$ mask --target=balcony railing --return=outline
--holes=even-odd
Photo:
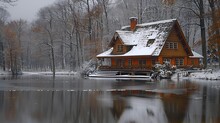
[[[145,65],[139,66],[118,66],[114,65],[116,66],[100,66],[99,68],[100,70],[104,70],[119,71],[148,71],[152,70],[152,67],[150,66]]]

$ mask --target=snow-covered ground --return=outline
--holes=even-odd
[[[11,73],[12,72],[4,71],[0,70],[0,75],[10,75]]]
[[[23,75],[53,75],[53,73],[51,72],[23,72]],[[61,71],[63,72],[57,72],[54,74],[59,75],[74,75],[78,73],[71,71],[70,72],[66,71],[65,71]]]
[[[175,80],[179,78],[180,79],[193,79],[208,80],[220,80],[220,70],[215,70],[210,69],[206,70],[202,70],[190,73],[189,75],[187,72],[188,71],[180,71],[174,74],[171,78],[173,80]]]
[[[192,79],[209,80],[220,80],[220,70],[213,70],[209,69],[211,70],[202,70],[194,72],[193,72],[189,74],[185,71],[180,71],[174,74],[171,78],[173,80],[177,80],[178,78],[181,79]],[[52,75],[52,72],[22,72],[23,74],[21,75]],[[59,71],[61,72],[56,72],[56,75],[78,75],[79,73],[71,71]],[[0,70],[0,75],[10,75],[11,73],[9,72]],[[178,73],[179,75],[176,74]],[[97,75],[99,75],[98,73]]]
[[[207,71],[198,72],[192,73],[188,76],[191,78],[194,79],[199,79],[214,80],[220,80],[220,70],[215,71],[211,70],[207,70]]]
[[[53,73],[48,71],[49,72],[22,72],[22,75],[53,75]],[[54,74],[59,75],[76,75],[77,73],[78,72],[68,71],[60,71],[62,72],[57,72]],[[1,71],[0,69],[0,75],[9,75],[12,73],[5,71]]]

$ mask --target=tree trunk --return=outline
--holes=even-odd
[[[87,4],[88,20],[89,20],[88,28],[89,38],[90,42],[92,39],[92,20],[90,14],[91,16],[90,9],[89,0],[87,0],[86,4]]]
[[[106,22],[106,26],[107,34],[109,34],[109,26],[108,15],[106,3],[106,0],[101,1],[103,2],[103,7],[105,15]]]
[[[55,70],[56,72],[55,67],[55,60],[54,49],[55,48],[51,47],[51,51],[52,61],[52,67],[53,77],[55,77]]]
[[[70,70],[74,70],[74,57],[73,46],[72,37],[71,35],[69,41],[70,39]]]
[[[62,61],[61,59],[61,65],[62,69],[65,69],[65,53],[64,42],[62,42],[66,39],[62,39],[61,50],[61,57]]]
[[[76,35],[76,41],[77,45],[76,43],[77,56],[77,65],[79,69],[81,65],[80,58],[80,51],[79,47],[80,49],[79,44],[79,34],[77,30]]]
[[[4,54],[3,51],[4,53],[4,48],[3,43],[1,39],[1,36],[0,39],[0,64],[4,72],[5,70],[5,63]]]
[[[205,28],[204,13],[204,9],[203,0],[200,0],[199,4],[200,18],[200,23],[201,33],[202,47],[202,53],[204,58],[203,59],[204,68],[207,68],[207,60],[206,45],[206,35]]]

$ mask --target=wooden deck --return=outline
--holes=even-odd
[[[110,66],[112,67],[108,66],[101,66],[97,69],[104,71],[122,71],[127,72],[125,71],[130,72],[138,72],[136,71],[143,72],[148,72],[152,71],[152,68],[148,67],[124,67]]]

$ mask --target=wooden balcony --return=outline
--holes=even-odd
[[[150,66],[122,66],[124,67],[116,66],[101,66],[100,65],[99,70],[108,71],[132,71],[130,72],[135,71],[151,71],[152,69],[152,67]]]

